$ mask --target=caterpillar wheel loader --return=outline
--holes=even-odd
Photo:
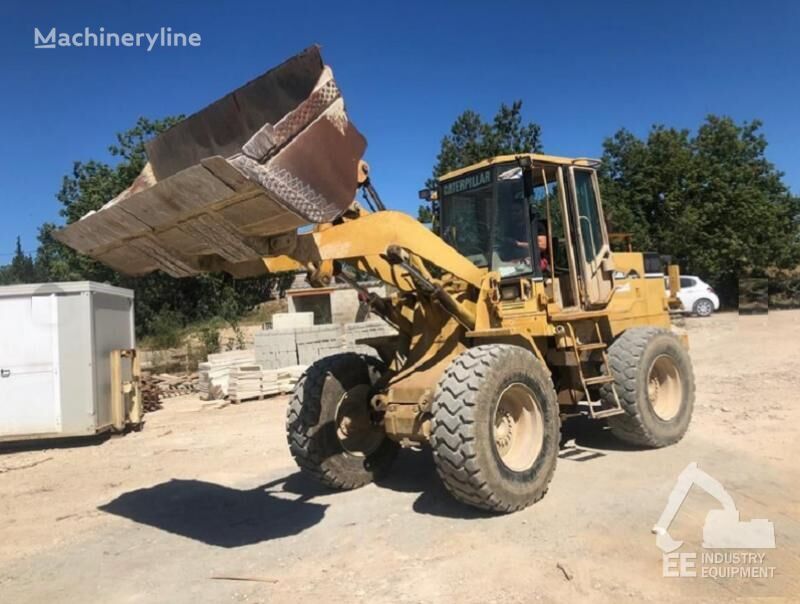
[[[174,126],[147,145],[149,163],[132,186],[93,213],[59,231],[59,240],[129,275],[161,270],[177,277],[222,270],[241,277],[302,268],[313,286],[325,286],[336,278],[358,289],[357,274],[367,274],[392,287],[384,298],[362,290],[372,312],[397,330],[394,336],[368,339],[375,356],[346,353],[317,360],[299,380],[287,408],[287,436],[291,454],[302,469],[332,488],[355,489],[388,472],[400,447],[430,446],[438,473],[455,499],[486,510],[511,513],[543,498],[556,466],[562,419],[577,415],[604,421],[618,439],[645,447],[663,447],[679,441],[687,429],[693,409],[694,381],[687,340],[671,332],[663,279],[645,268],[649,260],[643,253],[610,251],[594,161],[529,153],[494,157],[443,175],[437,183],[438,235],[404,213],[386,209],[372,184],[363,155],[367,143],[346,115],[340,91],[314,46]],[[677,291],[677,270],[670,270],[672,295]]]

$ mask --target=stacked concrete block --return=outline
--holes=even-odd
[[[383,321],[379,320],[375,321],[368,321],[357,323],[349,323],[344,325],[344,330],[345,350],[367,355],[376,355],[375,349],[364,344],[360,344],[359,339],[368,338],[397,335],[397,331]]]
[[[274,329],[259,331],[255,336],[255,361],[265,369],[278,369],[284,367],[298,365],[298,360],[296,338],[294,329]]]
[[[272,326],[274,330],[289,329],[293,329],[314,326],[314,312],[292,312],[290,313],[276,313],[272,315]]]
[[[303,328],[299,328],[295,330],[298,363],[302,365],[308,365],[324,357],[346,351],[342,326],[334,324]]]
[[[370,355],[376,354],[372,347],[359,343],[360,339],[396,335],[396,331],[382,321],[369,321],[358,323],[317,325],[290,329],[279,329],[263,330],[255,335],[255,361],[264,369],[279,369],[299,365],[309,365],[324,357],[347,351]]]

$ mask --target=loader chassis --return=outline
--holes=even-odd
[[[406,215],[389,211],[370,213],[358,207],[341,220],[304,236],[293,258],[265,258],[268,269],[277,271],[290,260],[309,267],[311,281],[325,282],[336,273],[348,280],[348,266],[379,278],[397,289],[390,297],[370,300],[373,311],[399,330],[387,351],[386,342],[375,342],[385,364],[380,376],[358,395],[369,414],[370,424],[338,416],[334,428],[354,443],[353,432],[361,426],[364,440],[374,446],[376,429],[397,446],[431,445],[439,474],[455,497],[474,506],[500,512],[517,510],[543,497],[556,462],[559,420],[576,414],[604,420],[619,439],[654,448],[678,441],[687,428],[693,405],[693,378],[685,342],[671,332],[663,279],[646,277],[642,253],[611,253],[593,161],[530,154],[494,158],[441,177],[438,191],[439,237]],[[369,479],[389,469],[386,454],[382,465],[350,450],[345,453],[356,466],[369,468]],[[289,420],[288,432],[324,430],[322,426]],[[307,466],[307,449],[290,447],[301,468]]]
[[[390,438],[405,444],[426,442],[429,438],[431,405],[439,380],[453,359],[470,347],[485,344],[507,344],[525,347],[550,369],[563,413],[621,412],[621,408],[601,409],[581,403],[598,402],[582,383],[581,373],[591,380],[602,367],[586,366],[603,360],[600,345],[610,343],[623,330],[638,326],[670,327],[661,281],[645,278],[641,253],[611,254],[602,223],[593,230],[604,239],[590,247],[581,243],[589,225],[581,229],[560,220],[560,216],[572,216],[578,211],[566,188],[557,188],[573,162],[535,161],[527,171],[539,197],[526,196],[523,188],[526,177],[516,157],[489,163],[472,171],[461,171],[449,181],[444,176],[441,187],[441,236],[407,248],[413,262],[419,263],[422,271],[435,267],[443,239],[484,272],[471,285],[445,273],[438,284],[474,318],[471,323],[450,315],[437,301],[418,293],[396,265],[388,268],[380,253],[355,259],[354,266],[382,278],[392,273],[391,283],[401,290],[393,297],[387,317],[398,329],[397,353],[371,402]],[[551,269],[543,273],[534,232],[546,225],[550,251]],[[516,226],[527,243],[509,254],[505,230]],[[604,289],[604,282],[612,283],[611,271],[623,274],[601,303],[591,297]],[[421,227],[404,220],[409,245]],[[376,252],[382,251],[395,241],[375,241]],[[591,355],[576,346],[597,345]],[[369,238],[373,230],[365,226],[359,237]],[[597,251],[600,256],[586,258],[588,250]],[[594,175],[593,169],[583,166],[578,169]],[[378,213],[388,220],[396,219],[389,213]],[[595,219],[603,221],[599,208]],[[325,232],[332,237],[335,227]]]

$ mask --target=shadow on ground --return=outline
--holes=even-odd
[[[312,502],[315,497],[336,494],[297,472],[250,490],[241,490],[197,480],[173,480],[148,488],[131,491],[102,506],[100,510],[214,546],[233,548],[298,534],[320,522],[328,505]],[[486,518],[494,515],[458,502],[447,491],[437,473],[429,449],[415,450],[403,449],[399,454],[389,474],[377,481],[377,487],[405,493],[419,493],[413,504],[413,510],[418,513],[450,518],[465,519]],[[587,447],[600,450],[619,451],[637,449],[616,440],[608,430],[593,422],[565,421],[560,459],[575,461],[589,461],[604,457],[605,453],[583,449]]]
[[[10,453],[14,453],[55,449],[64,449],[96,446],[100,445],[112,438],[111,433],[104,433],[86,436],[64,437],[41,439],[32,439],[20,441],[10,441],[0,443],[0,455]]]
[[[413,510],[418,513],[450,518],[468,519],[489,517],[493,515],[461,503],[454,499],[446,489],[436,471],[430,450],[413,450],[405,449],[400,451],[397,459],[388,475],[376,482],[378,486],[392,490],[419,494],[413,505]]]
[[[562,425],[562,438],[561,442],[562,448],[570,441],[574,441],[576,446],[609,451],[639,451],[647,448],[622,442],[614,436],[603,420],[595,420],[584,417],[573,417],[565,420]]]
[[[173,480],[150,487],[129,492],[102,506],[100,510],[210,545],[226,548],[234,548],[297,534],[321,521],[328,506],[310,501],[313,497],[326,492],[298,472],[250,490],[240,490],[199,480]]]

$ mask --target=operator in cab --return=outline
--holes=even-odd
[[[548,235],[547,222],[543,220],[535,221],[531,225],[527,204],[524,198],[518,197],[511,201],[507,217],[500,226],[502,231],[497,252],[502,262],[500,267],[501,276],[509,276],[510,274],[530,272],[534,261],[531,251],[529,235],[532,226],[536,228],[536,243],[539,254],[538,266],[541,274],[545,276],[551,275],[551,263],[548,245]]]
[[[552,274],[549,248],[548,243],[548,229],[547,222],[541,219],[537,224],[537,244],[539,251],[539,267],[543,276],[548,276]]]

